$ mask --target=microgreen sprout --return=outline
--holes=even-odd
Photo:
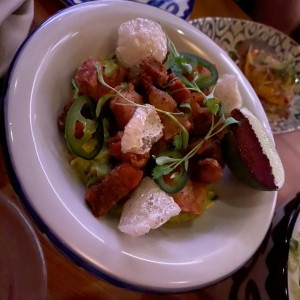
[[[178,172],[177,169],[179,167],[187,172],[189,164],[189,160],[197,153],[204,143],[206,141],[219,133],[228,126],[234,123],[238,123],[234,118],[230,117],[226,118],[224,114],[222,103],[216,100],[214,96],[214,91],[215,83],[210,88],[210,94],[205,94],[199,86],[197,81],[200,77],[196,75],[191,81],[182,74],[191,72],[198,64],[191,58],[190,62],[186,62],[184,58],[176,49],[173,43],[168,39],[169,54],[166,63],[167,68],[172,67],[172,70],[187,88],[202,95],[204,99],[204,103],[208,108],[211,113],[211,127],[203,138],[199,139],[198,143],[188,152],[182,156],[163,155],[159,156],[153,156],[156,165],[153,169],[152,174],[153,179],[157,180],[170,173],[172,178],[173,174]],[[153,107],[157,112],[165,115],[172,119],[181,131],[173,139],[174,151],[181,151],[187,149],[189,141],[189,134],[186,128],[180,123],[176,117],[176,114],[183,114],[183,112],[169,112]],[[98,81],[104,86],[115,92],[119,96],[126,100],[129,103],[118,103],[118,105],[129,105],[137,107],[144,107],[150,104],[138,104],[124,96],[121,91],[114,88],[107,84],[103,78],[102,69],[99,64],[95,64],[98,76]],[[100,103],[97,107],[97,115],[99,115],[104,103],[113,95],[107,94],[104,98],[100,98]],[[180,106],[181,108],[191,114],[191,108],[189,104],[184,104]],[[217,116],[218,121],[215,122]]]
[[[153,107],[156,111],[157,112],[163,114],[167,116],[174,121],[177,126],[179,127],[180,131],[179,135],[178,135],[181,140],[181,144],[183,149],[186,149],[188,145],[189,138],[189,134],[186,128],[181,124],[176,117],[176,115],[181,115],[184,113],[180,112],[170,112],[159,109],[155,107]],[[118,103],[118,105],[129,105],[139,107],[145,107],[145,105],[136,103],[133,101],[124,96],[120,91],[112,87],[108,84],[105,81],[103,77],[101,66],[98,65],[100,64],[95,64],[96,69],[97,71],[98,81],[104,86],[110,89],[116,93],[117,95],[121,97],[128,102],[128,104],[124,103]],[[105,103],[106,102],[110,97],[107,99],[105,99]]]
[[[212,125],[207,133],[204,138],[200,139],[198,143],[184,156],[180,158],[174,158],[166,156],[162,156],[154,157],[156,164],[153,170],[152,175],[155,180],[161,176],[166,175],[174,171],[178,167],[183,164],[186,171],[188,170],[189,159],[193,157],[199,150],[202,146],[205,141],[211,138],[219,133],[224,129],[231,124],[237,123],[238,121],[231,117],[225,118],[223,112],[216,124],[215,119],[212,113]]]
[[[189,70],[186,63],[183,62],[179,53],[170,39],[168,39],[169,56],[166,63],[168,68],[172,67],[173,70],[178,77],[185,85],[187,89],[197,92],[204,97],[204,103],[208,108],[212,115],[211,127],[204,137],[200,139],[196,145],[186,154],[182,158],[165,156],[152,157],[155,159],[156,165],[153,170],[152,175],[154,179],[157,179],[172,172],[181,165],[183,164],[186,171],[188,170],[189,161],[200,149],[205,141],[216,135],[232,123],[239,123],[232,117],[225,118],[223,107],[223,105],[217,101],[214,96],[215,85],[207,96],[197,84],[197,76],[191,81],[186,78],[183,73]],[[180,136],[175,136],[173,143],[175,150],[181,149],[181,140]],[[217,123],[215,123],[215,116],[219,117]],[[190,67],[195,63],[192,60]]]

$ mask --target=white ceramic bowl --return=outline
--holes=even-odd
[[[269,226],[274,211],[276,192],[263,192],[251,190],[238,182],[228,173],[219,187],[220,198],[214,207],[207,211],[190,226],[181,226],[175,229],[167,228],[159,229],[139,238],[127,236],[118,231],[116,221],[105,218],[95,219],[84,202],[84,188],[70,168],[64,154],[65,145],[58,131],[56,121],[58,114],[71,95],[70,79],[73,72],[86,58],[107,54],[114,49],[118,27],[122,22],[138,17],[148,18],[160,23],[178,49],[202,55],[216,64],[220,73],[237,73],[239,80],[239,87],[246,107],[253,111],[263,122],[270,133],[266,116],[253,90],[242,74],[226,53],[211,40],[191,25],[179,18],[154,7],[125,1],[93,1],[61,11],[37,29],[22,46],[11,68],[7,92],[4,103],[4,118],[7,148],[13,172],[13,179],[15,188],[40,226],[56,246],[77,264],[99,277],[119,286],[142,290],[169,292],[190,290],[202,287],[222,279],[238,269],[252,256],[262,241]]]

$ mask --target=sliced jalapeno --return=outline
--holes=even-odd
[[[95,113],[95,105],[89,97],[85,96],[80,96],[74,100],[68,112],[66,120],[65,129],[65,138],[67,142],[69,149],[76,155],[85,159],[89,160],[94,158],[98,154],[102,147],[104,138],[103,135],[103,126],[101,121],[96,118]]]
[[[169,194],[177,193],[178,192],[184,188],[189,178],[188,174],[183,163],[182,162],[176,169],[172,170],[169,174],[160,176],[160,177],[155,180],[156,182],[162,190]],[[171,158],[180,158],[181,154],[177,151],[171,150],[165,150],[159,155],[166,156],[167,156]]]
[[[192,62],[190,63],[196,62],[197,66],[197,68],[200,67],[207,69],[210,73],[210,76],[203,75],[199,73],[196,72],[196,76],[195,76],[193,81],[197,84],[200,89],[210,87],[216,83],[218,79],[218,72],[215,66],[211,63],[205,59],[196,55],[189,53],[180,53],[180,55],[184,57],[187,61],[187,63]]]
[[[180,191],[184,188],[187,183],[189,177],[183,165],[180,165],[177,169],[173,171],[169,174],[159,177],[156,181],[160,188],[167,193],[170,194],[176,193]]]
[[[205,59],[196,55],[189,53],[178,53],[178,56],[173,57],[169,60],[167,60],[167,67],[169,68],[178,76],[192,75],[192,82],[197,84],[200,89],[208,88],[212,86],[217,82],[218,78],[218,72],[215,66],[211,63]],[[198,70],[199,66],[208,70],[210,74],[209,76],[199,73]]]

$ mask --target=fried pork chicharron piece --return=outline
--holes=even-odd
[[[142,179],[143,173],[140,169],[133,167],[130,163],[125,162],[120,164],[113,169],[102,181],[93,185],[87,189],[85,196],[85,200],[88,205],[91,209],[95,217],[99,217],[105,215],[112,207],[115,204],[123,198],[127,196],[131,191],[135,189]]]

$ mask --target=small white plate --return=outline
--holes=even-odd
[[[283,59],[292,57],[295,61],[296,73],[300,79],[300,48],[299,44],[283,33],[271,27],[256,22],[245,20],[228,18],[214,17],[216,18],[208,17],[207,18],[203,18],[192,20],[191,23],[193,25],[213,40],[226,51],[229,53],[233,50],[236,44],[247,39],[256,38],[264,42],[265,42],[275,50],[276,54]],[[269,116],[270,125],[274,134],[293,131],[300,128],[300,89],[298,89],[290,107],[289,117],[286,119],[275,115]]]
[[[177,16],[184,19],[188,19],[192,11],[194,3],[194,0],[148,0],[150,1],[144,0],[128,0],[130,1],[147,4],[156,7],[160,8]],[[94,1],[92,0],[61,0],[65,5],[70,6],[90,1]]]

